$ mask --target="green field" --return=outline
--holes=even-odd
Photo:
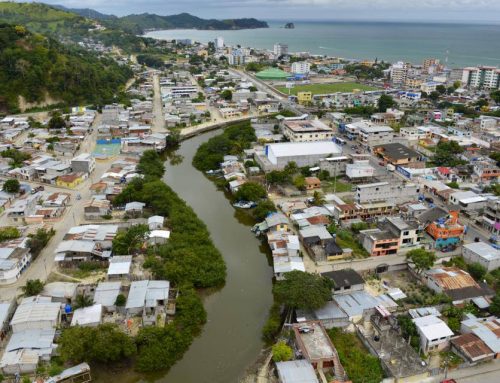
[[[376,90],[376,88],[362,84],[350,82],[339,83],[323,84],[317,84],[297,85],[290,89],[290,94],[295,95],[299,92],[306,91],[310,91],[314,94],[325,94],[339,92],[352,92],[355,88],[363,91]],[[285,87],[277,87],[278,90],[288,95],[288,89]]]

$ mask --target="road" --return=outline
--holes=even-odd
[[[153,88],[154,92],[153,99],[153,118],[152,131],[155,133],[166,133],[164,116],[163,109],[163,104],[161,95],[160,82],[159,76],[156,73],[153,77]]]
[[[500,382],[500,360],[494,360],[490,362],[467,368],[449,371],[446,379],[455,379],[459,383],[495,383]],[[428,378],[422,383],[438,383],[445,379],[444,374]]]
[[[78,225],[83,221],[83,201],[89,200],[91,196],[89,187],[92,183],[96,182],[109,167],[112,160],[96,162],[96,168],[90,177],[84,182],[74,189],[59,188],[54,186],[44,185],[45,189],[44,193],[53,192],[68,192],[71,196],[71,201],[61,219],[53,224],[55,234],[39,255],[31,264],[15,283],[5,286],[0,286],[0,295],[2,299],[9,300],[17,296],[22,293],[21,287],[25,285],[26,281],[32,279],[38,279],[45,281],[50,274],[55,265],[54,262],[55,250],[67,232],[70,227]],[[93,123],[93,132],[85,140],[81,147],[91,150],[95,142],[96,129],[101,117]],[[6,213],[0,219],[0,226],[10,225]],[[76,199],[77,194],[81,194],[81,200]]]

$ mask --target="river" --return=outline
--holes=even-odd
[[[166,164],[165,182],[194,209],[200,219],[207,225],[215,245],[221,251],[227,266],[227,277],[225,286],[218,291],[205,296],[204,305],[208,315],[208,319],[200,336],[196,338],[182,360],[176,363],[170,371],[162,376],[146,380],[161,383],[234,383],[244,376],[246,371],[257,359],[263,346],[261,339],[261,330],[266,319],[272,302],[272,269],[268,260],[265,246],[250,231],[250,221],[232,207],[224,194],[208,179],[191,165],[192,159],[199,145],[215,135],[220,134],[220,130],[206,133],[182,142],[177,154],[183,156],[183,161],[176,165]],[[145,382],[133,372],[122,371],[118,374],[109,374],[99,371],[97,382]]]

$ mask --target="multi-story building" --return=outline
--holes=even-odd
[[[484,242],[474,242],[464,245],[462,248],[462,254],[464,259],[469,263],[479,263],[489,271],[495,270],[500,267],[500,250],[496,249],[489,244]]]
[[[95,159],[91,154],[87,153],[83,153],[75,157],[71,160],[71,167],[73,172],[78,172],[87,173],[89,174],[93,172],[95,168],[96,164]]]
[[[334,130],[319,120],[315,119],[316,120],[305,120],[291,121],[283,120],[282,124],[283,134],[292,142],[322,141],[327,141],[332,139],[334,135]]]
[[[427,58],[423,60],[422,67],[423,72],[427,73],[431,73],[433,68],[438,67],[440,63],[440,60],[435,58]]]
[[[313,95],[312,92],[304,91],[302,92],[298,92],[297,95],[297,102],[301,105],[309,105],[311,104],[313,99]]]
[[[443,248],[449,246],[456,246],[462,239],[465,229],[458,221],[458,217],[459,213],[458,210],[450,211],[449,212],[442,208],[438,207],[434,207],[419,215],[417,219],[425,228],[427,232],[435,241],[435,248]]]
[[[500,69],[496,67],[490,66],[481,66],[479,67],[468,67],[463,69],[462,76],[462,84],[471,88],[500,89]]]
[[[420,245],[423,235],[424,230],[422,226],[415,220],[404,220],[399,217],[387,217],[384,222],[381,223],[380,226],[396,234],[399,239],[399,247],[407,247],[416,246]]]
[[[418,185],[412,184],[397,184],[386,182],[380,182],[368,184],[358,185],[356,190],[355,199],[356,203],[373,203],[386,201],[390,201],[394,206],[406,202],[418,199],[419,188]]]
[[[395,132],[390,126],[376,125],[370,126],[364,126],[359,128],[358,142],[363,146],[367,148],[371,148],[375,146],[390,143],[394,140]]]
[[[392,65],[390,69],[390,75],[391,79],[394,84],[404,84],[407,77],[410,69],[411,69],[411,63],[397,62]]]
[[[280,56],[287,55],[288,53],[288,46],[287,44],[279,43],[275,43],[274,46],[273,53],[274,51],[275,56]]]
[[[372,256],[380,256],[394,254],[398,253],[399,247],[399,236],[389,230],[383,230],[379,228],[374,229],[362,230],[360,233],[363,238],[362,242],[363,246],[368,252]]]
[[[484,210],[483,217],[483,226],[490,232],[495,235],[500,235],[500,199],[495,200],[491,199],[488,200]]]
[[[9,284],[13,283],[18,280],[21,274],[28,266],[31,259],[31,254],[28,249],[19,247],[0,247],[0,285],[5,284]]]
[[[473,171],[476,176],[482,181],[486,181],[498,179],[500,176],[500,168],[496,166],[496,164],[492,161],[478,161],[474,163]]]
[[[223,49],[224,47],[224,38],[220,36],[218,36],[214,41],[215,48],[218,49]]]
[[[381,145],[374,147],[374,152],[383,158],[387,162],[392,164],[396,166],[400,166],[418,168],[425,168],[425,163],[421,161],[422,157],[419,153],[399,143],[391,143],[389,144]]]
[[[311,64],[310,63],[306,61],[301,61],[303,62],[296,62],[292,63],[291,68],[291,72],[295,74],[307,74],[309,73],[311,68]]]

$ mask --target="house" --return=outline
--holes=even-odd
[[[96,288],[93,300],[94,304],[98,304],[102,305],[103,309],[109,312],[114,312],[116,309],[116,301],[121,289],[121,281],[114,281],[112,282],[99,282]]]
[[[500,234],[500,199],[495,200],[491,199],[488,200],[482,216],[483,222],[483,226],[491,233],[495,235]]]
[[[500,319],[494,317],[482,318],[478,318],[471,314],[466,314],[467,318],[461,322],[461,328],[460,330],[462,334],[466,334],[473,333],[486,344],[488,348],[494,353],[494,359],[500,359]]]
[[[399,217],[386,217],[384,221],[379,225],[392,232],[399,237],[399,247],[409,247],[421,245],[420,244],[423,237],[423,227],[415,220],[405,220]]]
[[[305,266],[302,257],[298,256],[273,256],[273,262],[274,274],[277,280],[283,280],[286,276],[283,274],[296,270],[305,272]]]
[[[386,163],[392,164],[395,166],[400,166],[412,168],[425,168],[425,164],[422,160],[422,156],[417,152],[411,149],[400,143],[388,143],[390,144],[378,145],[373,148],[374,153],[378,155],[383,158]]]
[[[60,192],[56,192],[48,196],[43,203],[42,206],[47,207],[64,207],[68,205],[70,201],[71,195],[72,194]]]
[[[264,221],[254,226],[253,229],[256,233],[271,232],[279,231],[288,232],[290,223],[288,219],[284,214],[277,212],[278,213],[273,213],[267,216]]]
[[[299,236],[304,247],[310,256],[315,262],[322,261],[333,261],[344,257],[345,255],[343,249],[338,246],[335,240],[325,227],[321,225],[310,225],[299,230]]]
[[[283,120],[281,124],[284,136],[287,137],[290,142],[298,142],[321,141],[327,141],[333,139],[334,135],[334,130],[319,120],[315,119],[316,120]]]
[[[450,204],[459,206],[461,211],[476,211],[484,208],[488,199],[487,197],[481,196],[477,194],[472,191],[457,191],[449,194],[449,202]]]
[[[319,178],[315,177],[305,177],[305,185],[307,190],[311,190],[321,188],[321,182]]]
[[[500,250],[496,249],[487,243],[479,241],[481,242],[475,242],[463,245],[462,248],[462,253],[463,257],[467,263],[478,263],[484,267],[489,271],[495,270],[500,267]]]
[[[420,350],[426,354],[432,351],[441,351],[447,349],[450,343],[450,339],[454,334],[444,321],[437,317],[432,315],[412,319],[420,336]]]
[[[145,203],[139,202],[130,202],[125,205],[125,213],[128,215],[137,216],[142,215],[143,210],[146,205]]]
[[[17,308],[10,323],[13,332],[15,333],[22,332],[26,330],[56,328],[60,322],[60,313],[61,304],[56,302],[52,302],[50,297],[35,296],[29,297],[23,299]]]
[[[91,241],[97,244],[98,248],[105,250],[112,250],[112,242],[118,232],[119,226],[114,224],[91,224],[85,225],[75,226],[69,229],[67,234],[64,236],[64,240],[74,240]]]
[[[158,245],[165,244],[170,237],[170,231],[166,230],[152,230],[148,235],[148,243],[152,245]]]
[[[65,303],[71,303],[76,298],[78,285],[76,283],[66,282],[52,282],[44,285],[41,295],[46,297],[50,297],[52,302]]]
[[[359,128],[358,135],[358,141],[360,145],[366,148],[372,148],[375,146],[390,143],[393,141],[395,134],[394,130],[390,126],[376,125],[366,125]]]
[[[302,91],[297,93],[297,102],[301,105],[310,105],[312,102],[313,96],[312,92]]]
[[[115,279],[128,278],[130,275],[130,271],[132,263],[132,258],[131,254],[126,256],[113,256],[109,261],[109,265],[107,275],[108,279]]]
[[[442,293],[448,295],[452,300],[454,304],[458,304],[469,301],[474,298],[481,297],[489,297],[494,295],[494,293],[486,284],[480,285],[475,281],[469,273],[457,267],[437,267],[424,272],[423,279],[426,286],[437,293]]]
[[[95,159],[91,154],[87,153],[83,153],[75,157],[71,161],[71,168],[74,173],[84,173],[91,174],[95,169],[96,163]]]
[[[144,280],[132,282],[125,307],[127,315],[130,316],[142,314],[144,323],[151,324],[156,323],[157,317],[164,313],[169,297],[170,285],[169,281],[155,281]]]
[[[334,285],[331,292],[335,295],[347,293],[350,293],[354,291],[360,291],[364,290],[364,280],[359,273],[352,269],[343,269],[341,270],[336,270],[329,272],[322,273],[322,276],[331,279]]]
[[[405,184],[391,183],[385,181],[381,182],[371,183],[358,185],[356,190],[355,199],[356,203],[373,203],[386,201],[391,203],[390,206],[395,206],[399,204],[418,199],[419,187],[418,185],[409,183]]]
[[[451,339],[451,347],[452,351],[459,355],[465,360],[470,363],[474,363],[487,361],[493,359],[496,354],[490,349],[486,343],[473,333],[466,333]]]
[[[15,223],[20,222],[24,222],[25,218],[29,216],[34,214],[37,204],[38,200],[40,197],[40,192],[35,194],[30,194],[23,198],[15,200],[12,204],[6,211],[7,217]]]
[[[435,240],[435,247],[439,249],[449,246],[456,246],[462,239],[465,228],[458,221],[459,214],[457,210],[450,210],[449,212],[440,207],[434,207],[419,215],[416,219],[425,227],[426,232]]]
[[[56,262],[85,262],[90,261],[96,257],[102,258],[103,254],[100,248],[96,243],[92,241],[78,240],[67,240],[61,242],[57,247],[55,251],[56,254],[55,259]]]
[[[56,181],[56,185],[60,187],[64,187],[73,189],[74,188],[83,182],[85,178],[84,173],[71,173],[57,177]]]
[[[163,228],[164,222],[164,217],[155,215],[157,216],[152,216],[148,218],[148,225],[150,230],[159,230]]]
[[[313,367],[310,362],[304,359],[300,359],[296,360],[276,363],[276,369],[278,374],[279,382],[282,383],[320,383],[317,377]]]
[[[372,256],[380,256],[394,254],[398,252],[400,244],[400,237],[391,231],[389,230],[383,230],[379,228],[369,229],[360,231],[360,235],[362,236],[362,244],[366,251]]]
[[[362,318],[365,311],[373,309],[377,307],[381,307],[386,310],[393,311],[398,308],[398,304],[385,294],[374,296],[363,290],[364,291],[355,291],[348,293],[333,295],[333,300],[347,315],[350,321],[357,322]]]
[[[103,308],[101,304],[94,304],[94,305],[77,309],[73,313],[71,322],[71,326],[96,327],[102,323],[102,318]]]
[[[93,198],[89,201],[86,201],[83,206],[84,206],[84,216],[86,220],[93,220],[100,219],[111,214],[111,204],[110,200]]]
[[[293,329],[297,346],[305,360],[311,363],[312,367],[316,370],[330,369],[338,380],[343,381],[346,376],[344,369],[340,362],[337,351],[334,346],[324,328],[319,321],[308,321],[303,323],[293,324]]]
[[[29,265],[31,261],[32,257],[29,249],[20,247],[0,247],[0,285],[9,284],[16,282]]]

